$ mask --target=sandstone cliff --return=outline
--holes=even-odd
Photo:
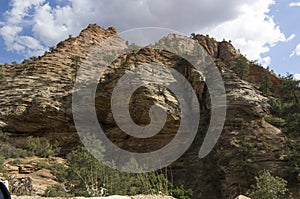
[[[222,75],[225,85],[227,97],[227,115],[225,125],[221,136],[213,152],[204,159],[199,159],[198,154],[205,131],[199,131],[196,140],[184,156],[171,165],[174,181],[182,181],[194,191],[194,198],[233,198],[243,193],[248,187],[253,178],[253,169],[258,170],[266,169],[280,172],[285,159],[282,153],[285,143],[285,139],[281,131],[264,120],[264,116],[269,113],[268,99],[264,96],[249,83],[242,80],[230,70],[234,64],[235,58],[241,54],[228,42],[218,42],[207,37],[197,35],[196,39],[215,60]],[[104,29],[96,25],[90,25],[87,29],[83,30],[78,37],[68,39],[58,44],[56,48],[35,60],[25,61],[21,64],[7,64],[1,66],[1,70],[4,75],[4,80],[0,82],[0,128],[4,131],[12,133],[10,142],[21,146],[25,135],[37,135],[53,141],[58,140],[65,151],[69,150],[79,142],[73,120],[71,105],[71,98],[77,65],[79,66],[85,59],[90,49],[109,37],[118,33],[112,28]],[[133,96],[131,100],[130,112],[133,119],[137,124],[142,125],[149,123],[148,111],[153,103],[158,103],[168,112],[167,121],[162,133],[154,137],[141,140],[125,134],[116,125],[110,109],[110,103],[112,91],[118,79],[123,75],[125,70],[131,70],[142,64],[153,63],[162,64],[179,70],[190,82],[192,86],[197,92],[201,106],[202,112],[209,114],[211,111],[209,93],[200,72],[194,69],[186,62],[169,52],[159,51],[149,48],[145,48],[119,57],[117,61],[113,63],[109,70],[99,75],[104,77],[99,83],[102,89],[97,90],[96,104],[98,120],[103,126],[108,137],[118,146],[131,151],[144,152],[158,149],[170,142],[175,135],[180,119],[178,115],[179,103],[169,90],[160,90],[158,86],[141,87]],[[204,129],[210,118],[204,118],[201,123]],[[244,165],[252,169],[245,170]]]

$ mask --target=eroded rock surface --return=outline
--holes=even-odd
[[[252,178],[252,173],[246,172],[240,169],[240,164],[246,163],[257,170],[266,169],[280,172],[284,161],[282,150],[286,141],[280,130],[264,121],[264,116],[269,113],[269,107],[268,100],[249,83],[240,79],[230,70],[239,52],[228,42],[218,42],[203,36],[197,36],[196,39],[213,58],[220,59],[225,65],[218,65],[225,84],[227,96],[227,115],[225,125],[221,136],[213,152],[207,158],[200,160],[198,154],[205,132],[199,131],[198,138],[184,156],[171,165],[174,181],[182,181],[194,191],[194,198],[233,198],[246,190]],[[86,59],[91,49],[109,37],[118,33],[112,27],[106,30],[96,25],[90,25],[87,29],[83,30],[78,37],[68,39],[58,44],[56,49],[35,60],[25,61],[21,64],[1,66],[1,70],[5,77],[0,83],[0,128],[13,134],[11,141],[20,146],[24,140],[21,135],[32,134],[38,135],[51,140],[59,140],[65,151],[70,150],[78,141],[72,115],[71,100],[76,70]],[[97,115],[108,137],[118,146],[128,150],[139,152],[146,152],[160,148],[167,144],[176,134],[180,119],[178,115],[179,105],[173,93],[154,84],[137,90],[131,99],[130,112],[133,120],[140,125],[149,124],[149,117],[148,112],[153,103],[158,103],[163,109],[168,110],[167,121],[162,133],[142,141],[122,132],[115,123],[111,110],[110,101],[112,91],[118,80],[128,70],[132,70],[143,64],[155,63],[176,69],[189,80],[197,95],[201,105],[201,111],[209,115],[211,108],[209,93],[205,85],[205,79],[201,71],[197,71],[188,63],[170,52],[156,50],[149,48],[145,48],[120,57],[99,76],[103,77],[99,83],[100,87],[97,91],[96,104]],[[248,159],[238,161],[237,156],[241,154],[240,148],[245,145],[252,149],[251,154]],[[216,180],[216,190],[208,190],[212,179]],[[206,126],[210,120],[203,120],[201,125]],[[171,77],[165,76],[166,79]]]

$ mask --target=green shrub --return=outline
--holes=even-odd
[[[2,171],[4,162],[4,158],[1,152],[0,153],[0,171]]]
[[[300,148],[300,144],[298,141],[291,139],[287,139],[286,150],[285,152],[287,156],[287,161],[288,159],[286,166],[287,167],[286,169],[288,173],[292,173],[294,175],[298,175],[296,174],[300,173],[300,152],[299,154]]]
[[[9,134],[5,132],[4,133],[1,129],[0,131],[0,142],[4,142],[8,140]]]
[[[54,163],[56,164],[51,164],[51,172],[56,178],[59,183],[64,183],[66,182],[67,172],[68,169],[66,165],[62,164],[60,164]]]
[[[51,169],[51,165],[50,165],[45,161],[40,161],[37,163],[37,167],[39,168],[46,169]]]
[[[26,148],[27,150],[32,152],[32,154],[41,157],[45,157],[54,156],[58,154],[60,150],[60,149],[57,144],[53,145],[51,145],[49,141],[46,140],[42,141],[39,139],[41,138],[29,136],[26,140]]]
[[[70,196],[67,192],[63,185],[59,184],[54,185],[50,186],[45,190],[44,196],[47,197],[66,197]]]
[[[264,94],[267,96],[271,95],[272,93],[271,91],[273,84],[272,80],[269,74],[265,74],[260,83],[260,87],[259,88],[263,93]]]
[[[105,175],[104,177],[105,171],[105,166],[91,155],[83,146],[78,147],[78,148],[67,155],[68,166],[67,185],[68,189],[77,196],[84,196],[88,197],[93,196],[104,196],[101,194],[102,186],[104,183]]]
[[[255,177],[256,183],[257,184],[251,185],[250,191],[249,189],[247,193],[251,199],[282,199],[286,198],[287,186],[287,181],[279,177],[275,176],[275,177],[271,175],[269,171],[264,171],[262,174],[257,177]]]
[[[15,147],[8,142],[9,134],[10,133],[2,132],[0,129],[0,150],[5,159],[11,158],[15,158],[26,157],[28,156],[28,151],[18,148]]]
[[[17,159],[7,162],[11,165],[17,166],[21,164],[23,162],[19,159]]]
[[[266,116],[265,119],[267,122],[277,127],[284,127],[286,125],[286,121],[284,119],[277,117],[270,116]]]
[[[0,72],[0,82],[5,80],[5,75],[4,74]]]
[[[250,64],[246,57],[242,55],[240,55],[240,56],[236,58],[235,63],[233,69],[233,70],[241,79],[245,79],[248,75],[249,74],[249,70]]]
[[[107,166],[101,161],[99,161],[90,154],[84,146],[80,146],[75,150],[74,150],[67,155],[67,165],[66,172],[60,177],[65,180],[66,187],[72,195],[78,196],[93,197],[112,195],[125,195],[148,194],[159,194],[172,195],[180,199],[185,199],[191,197],[191,190],[185,190],[182,185],[175,187],[162,173],[156,172],[142,173],[132,174],[118,171]],[[98,159],[102,160],[105,149],[97,139],[89,139],[89,143],[93,146],[94,153],[98,153]],[[127,163],[126,167],[130,167],[133,166],[138,168],[134,158]]]
[[[28,151],[20,148],[17,148],[12,145],[8,143],[1,143],[0,150],[2,151],[3,155],[6,159],[11,158],[22,158],[27,157],[31,155],[31,152]]]
[[[192,189],[187,189],[182,185],[181,185],[174,187],[172,186],[170,191],[170,195],[178,199],[189,199],[191,198],[193,193]]]

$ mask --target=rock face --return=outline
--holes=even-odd
[[[199,44],[214,58],[216,59],[220,59],[223,63],[224,62],[227,67],[230,68],[234,66],[235,59],[240,55],[241,55],[239,51],[237,51],[231,43],[226,41],[219,42],[212,38],[207,37],[209,36],[200,35],[196,35],[195,39],[198,40]]]
[[[32,157],[28,158],[10,159],[5,161],[5,166],[9,175],[11,176],[10,187],[11,187],[10,192],[13,195],[43,195],[48,186],[51,186],[57,184],[57,180],[50,170],[51,165],[60,164],[64,164],[65,160],[61,158],[43,158]]]
[[[227,115],[225,125],[221,136],[213,152],[204,159],[198,159],[198,153],[205,131],[199,131],[196,139],[191,147],[181,158],[171,165],[172,175],[175,181],[182,181],[194,191],[194,198],[234,198],[247,189],[253,177],[253,170],[266,169],[279,172],[284,162],[282,151],[285,143],[285,139],[280,130],[264,121],[264,117],[269,111],[268,99],[263,96],[251,84],[240,79],[230,70],[234,64],[235,58],[241,54],[228,42],[217,42],[206,37],[197,35],[196,39],[213,58],[221,60],[222,64],[217,64],[223,78],[226,89],[227,99]],[[21,135],[32,134],[38,135],[51,140],[58,140],[66,151],[79,142],[73,120],[71,105],[71,98],[76,70],[86,58],[91,48],[97,45],[109,37],[118,34],[114,28],[104,29],[96,25],[90,25],[87,29],[83,30],[78,37],[68,39],[58,44],[56,48],[35,60],[25,61],[21,64],[1,66],[1,71],[4,75],[4,79],[0,83],[0,129],[12,133],[14,142],[21,145],[22,141]],[[127,135],[118,128],[113,118],[110,104],[112,91],[120,77],[128,70],[133,70],[143,64],[155,63],[174,68],[189,80],[197,95],[201,104],[201,112],[209,114],[211,110],[209,94],[202,74],[185,61],[169,52],[156,50],[149,48],[145,48],[119,57],[101,76],[103,77],[99,83],[95,103],[98,119],[105,130],[106,135],[119,147],[136,152],[147,152],[158,149],[164,146],[174,138],[180,121],[178,101],[171,92],[156,85],[151,85],[139,88],[131,98],[130,113],[134,122],[139,125],[144,125],[150,122],[149,109],[155,102],[168,111],[166,123],[161,134],[142,140]],[[205,118],[200,122],[204,130],[210,118]]]
[[[69,96],[72,91],[74,79],[74,63],[71,57],[78,57],[79,60],[85,58],[90,47],[100,42],[104,39],[117,33],[112,27],[106,30],[96,25],[90,25],[87,29],[83,30],[77,38],[70,38],[65,41],[58,44],[56,48],[35,60],[24,61],[22,64],[10,65],[5,65],[1,67],[1,71],[4,75],[4,79],[0,84],[0,91],[1,95],[0,104],[0,127],[5,131],[16,133],[36,133],[40,135],[48,135],[55,139],[58,138],[64,138],[73,142],[72,137],[72,132],[75,132],[74,126],[65,124],[72,124],[71,99]]]
[[[226,68],[232,69],[234,68],[236,59],[242,54],[237,50],[233,46],[229,40],[229,42],[224,40],[221,42],[216,41],[214,38],[210,38],[207,34],[207,36],[201,35],[196,35],[195,38],[204,49],[215,59],[219,60],[225,64]],[[248,76],[250,81],[258,85],[261,83],[266,76],[269,76],[272,82],[272,91],[276,91],[276,90],[281,82],[280,78],[273,73],[270,72],[264,68],[256,64],[255,61],[250,61],[249,72]]]

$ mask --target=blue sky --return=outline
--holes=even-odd
[[[22,59],[42,54],[51,46],[55,46],[58,42],[67,38],[70,34],[75,36],[90,23],[96,23],[105,28],[113,25],[120,31],[136,28],[152,26],[170,28],[188,34],[193,33],[208,34],[220,40],[224,38],[233,42],[234,46],[251,60],[257,60],[266,67],[267,65],[278,74],[284,75],[288,73],[293,74],[300,79],[300,30],[299,26],[300,16],[300,1],[266,0],[212,0],[208,1],[204,0],[133,0],[127,1],[109,0],[3,0],[0,7],[0,63],[10,63],[14,61],[21,62]]]

